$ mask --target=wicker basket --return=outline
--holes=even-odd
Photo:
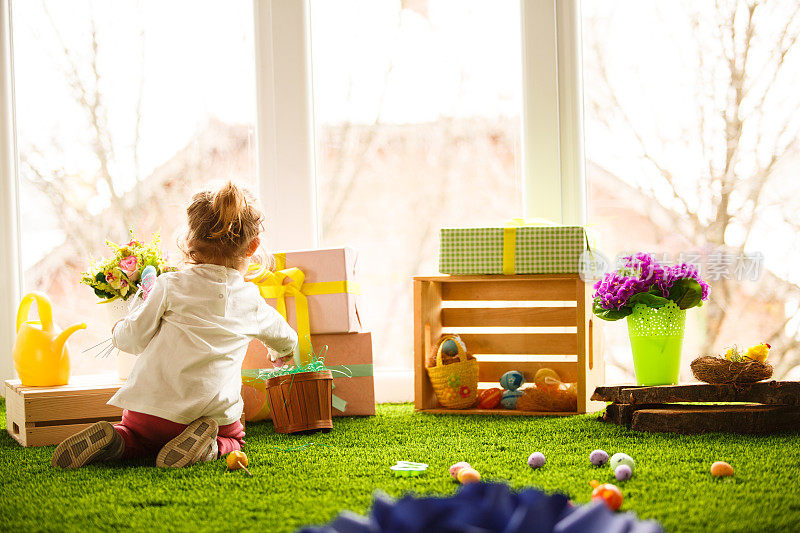
[[[478,389],[478,378],[479,368],[477,359],[468,359],[466,349],[462,341],[455,335],[443,335],[439,342],[436,355],[436,366],[427,368],[428,375],[439,403],[445,407],[455,409],[465,409],[471,407],[476,401]],[[451,364],[442,364],[442,349],[444,342],[449,339],[455,340],[458,350],[459,361]]]
[[[297,432],[332,428],[332,375],[330,370],[316,372],[306,372],[279,376],[268,379],[266,385],[275,430],[279,433],[293,433]]]

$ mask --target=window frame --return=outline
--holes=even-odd
[[[311,248],[319,243],[315,125],[314,121],[310,0],[253,0],[256,83],[256,167],[261,199],[268,214],[266,244],[270,249]],[[582,70],[581,61],[580,0],[519,0],[521,17],[523,92],[522,124],[523,214],[529,218],[544,218],[560,224],[586,224],[586,183],[584,167]],[[0,0],[0,147],[0,238],[7,248],[0,256],[0,277],[7,288],[0,298],[0,343],[10,351],[16,335],[11,325],[21,293],[18,175],[14,117],[11,18],[11,0]],[[385,399],[409,399],[411,378],[394,371],[376,371],[376,381],[392,389]],[[14,375],[11,358],[0,358],[0,378],[7,379]]]

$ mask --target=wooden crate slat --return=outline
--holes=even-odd
[[[551,333],[543,334],[533,333],[471,334],[464,333],[459,335],[471,352],[478,354],[513,354],[536,355],[576,355],[578,347],[577,334],[565,334]]]
[[[441,322],[443,327],[574,327],[578,324],[576,307],[511,307],[509,308],[442,308]]]
[[[38,421],[52,421],[104,417],[112,417],[121,414],[121,408],[106,404],[115,390],[102,393],[91,393],[83,395],[48,396],[44,397],[25,398],[25,422]]]
[[[555,370],[560,376],[562,381],[566,383],[575,383],[578,379],[578,367],[576,362],[536,362],[530,361],[524,362],[502,361],[479,361],[479,381],[497,383],[499,388],[499,379],[505,373],[511,370],[516,370],[522,372],[525,377],[526,382],[532,382],[537,371],[542,368],[549,368]]]
[[[29,447],[54,445],[59,443],[68,437],[86,428],[97,420],[73,424],[42,426],[30,426],[25,429],[24,434],[11,435],[16,439],[24,446]],[[116,418],[102,418],[113,424],[120,422],[121,417]]]
[[[800,382],[785,382],[772,381],[741,385],[731,385],[693,384],[674,386],[659,386],[628,388],[622,390],[621,397],[630,403],[710,402],[748,402],[772,405],[787,405],[800,406]]]
[[[668,432],[684,434],[713,433],[766,434],[786,431],[800,431],[800,409],[796,407],[784,406],[750,405],[743,406],[685,405],[673,405],[666,409],[638,409],[632,414],[631,429],[637,431],[660,432]]]
[[[574,290],[576,283],[574,279],[555,279],[551,280],[540,280],[520,281],[513,283],[503,282],[481,281],[442,282],[442,299],[446,301],[473,301],[477,300],[492,301],[575,301]]]

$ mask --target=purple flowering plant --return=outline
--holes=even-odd
[[[655,261],[649,254],[639,253],[624,258],[625,264],[615,272],[608,273],[594,285],[593,304],[593,313],[604,320],[618,320],[632,314],[635,304],[642,304],[654,308],[660,308],[672,301],[681,309],[687,309],[698,306],[708,299],[710,288],[701,278],[695,266],[685,263],[668,266],[664,266]]]

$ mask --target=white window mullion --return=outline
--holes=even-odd
[[[318,243],[315,138],[312,91],[309,5],[307,0],[254,0],[257,118],[256,124],[257,150],[257,170],[260,187],[260,197],[268,216],[266,246],[271,250],[306,248],[314,248]]]
[[[10,0],[0,0],[0,241],[2,248],[0,255],[0,322],[0,380],[10,379],[14,376],[13,362],[10,355],[16,337],[15,322],[15,314],[21,294],[20,242],[19,237],[17,164],[14,121],[11,22]]]
[[[585,224],[586,220],[583,138],[581,53],[579,0],[521,0],[521,12],[523,59],[523,192],[525,217],[542,218],[565,224]]]

